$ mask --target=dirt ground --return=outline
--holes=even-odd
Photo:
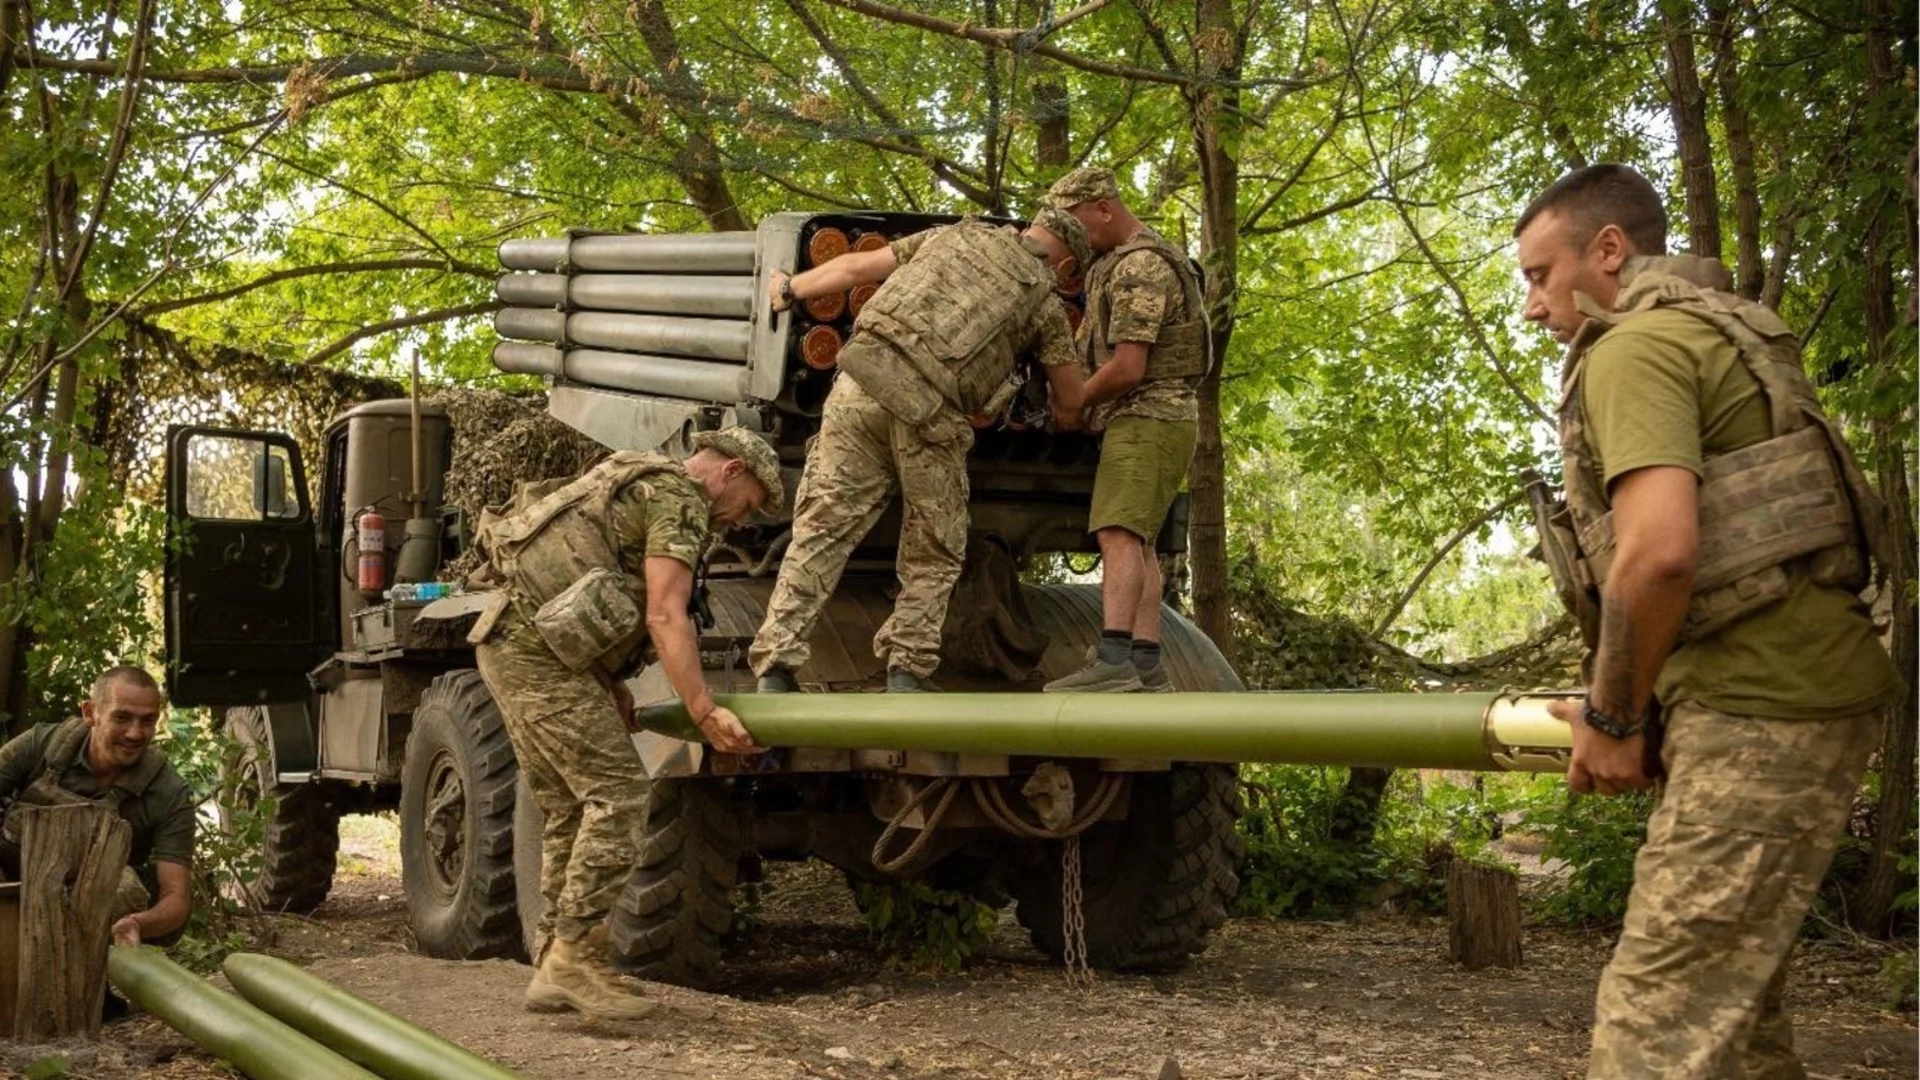
[[[1073,990],[1005,914],[986,955],[957,975],[890,970],[877,959],[837,872],[816,866],[775,869],[756,930],[730,953],[723,994],[649,987],[662,1008],[645,1021],[621,1026],[525,1012],[519,1000],[529,969],[508,961],[449,963],[413,955],[388,824],[374,821],[349,831],[335,893],[311,918],[260,920],[260,948],[299,962],[356,994],[537,1080],[673,1077],[754,1080],[824,1077],[842,1080],[1088,1080],[1178,1077],[1224,1080],[1482,1077],[1534,1080],[1582,1076],[1593,987],[1610,945],[1605,935],[1531,926],[1520,970],[1467,973],[1447,963],[1444,920],[1386,915],[1339,923],[1235,920],[1186,971],[1171,976],[1101,976],[1090,991]],[[1919,1077],[1913,1016],[1882,1009],[1881,951],[1823,943],[1804,947],[1795,959],[1790,999],[1802,1054],[1813,1076],[1843,1080]],[[111,1023],[99,1044],[64,1047],[72,1076],[104,1080],[203,1080],[232,1074],[150,1017]],[[0,1043],[0,1077],[19,1075],[44,1049]]]

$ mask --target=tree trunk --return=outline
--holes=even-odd
[[[1666,83],[1679,151],[1688,222],[1689,252],[1697,256],[1719,258],[1722,254],[1717,190],[1704,94],[1700,84],[1693,43],[1694,24],[1691,0],[1663,0],[1661,7],[1667,64]]]
[[[1907,482],[1910,418],[1903,407],[1895,415],[1878,418],[1873,423],[1880,491],[1890,510],[1894,565],[1887,568],[1886,586],[1892,599],[1892,652],[1903,678],[1904,690],[1887,717],[1880,753],[1880,790],[1868,877],[1859,906],[1859,930],[1883,936],[1892,932],[1894,899],[1912,883],[1896,863],[1914,823],[1916,752],[1915,716],[1920,716],[1920,632],[1910,590],[1917,564],[1911,495]],[[1897,251],[1896,228],[1904,217],[1896,207],[1881,208],[1867,225],[1864,306],[1870,378],[1893,382],[1892,372],[1906,359],[1890,350],[1895,325],[1894,266]],[[1868,108],[1901,107],[1881,101],[1897,87],[1894,61],[1886,31],[1890,18],[1885,0],[1870,0],[1867,11]]]
[[[1371,844],[1377,832],[1378,812],[1394,770],[1368,767],[1353,767],[1350,772],[1329,828],[1329,840],[1343,848],[1358,849]]]
[[[1035,160],[1037,166],[1043,170],[1063,168],[1071,163],[1070,134],[1070,103],[1066,85],[1052,78],[1035,82],[1033,89],[1033,111],[1036,128]]]
[[[1758,190],[1752,131],[1741,88],[1735,43],[1739,30],[1730,0],[1708,0],[1709,32],[1714,45],[1713,76],[1717,87],[1734,187],[1734,213],[1736,233],[1735,280],[1738,294],[1754,301],[1760,297],[1765,279],[1761,253],[1761,206]]]
[[[1199,430],[1190,475],[1189,552],[1196,623],[1231,661],[1234,651],[1231,637],[1225,527],[1224,453],[1221,437],[1220,380],[1233,328],[1236,294],[1239,221],[1238,200],[1239,92],[1219,82],[1207,81],[1188,96],[1202,180],[1202,259],[1207,271],[1206,300],[1210,319],[1214,366],[1199,387]],[[1196,40],[1204,74],[1227,80],[1237,78],[1242,45],[1228,0],[1199,0]]]
[[[680,103],[669,104],[685,133],[686,145],[671,169],[714,231],[744,231],[753,228],[730,192],[719,153],[706,120]],[[662,77],[689,93],[698,94],[699,87],[686,68],[675,30],[661,2],[643,2],[627,7]]]
[[[1508,968],[1519,967],[1522,958],[1519,898],[1516,875],[1504,868],[1484,866],[1456,856],[1448,865],[1446,884],[1451,959],[1471,971],[1490,966]]]
[[[96,1034],[100,1028],[111,905],[125,869],[131,842],[131,827],[106,805],[90,804],[22,808],[21,841],[21,924],[14,1038],[32,1044],[66,1036]]]

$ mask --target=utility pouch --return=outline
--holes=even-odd
[[[1526,491],[1535,521],[1539,541],[1538,556],[1545,564],[1561,601],[1578,623],[1589,653],[1598,646],[1599,612],[1597,590],[1581,558],[1578,535],[1565,502],[1554,498],[1552,490],[1544,479],[1531,475],[1526,482]]]
[[[466,636],[467,643],[476,647],[485,643],[492,635],[500,619],[511,606],[510,596],[503,590],[492,592]]]
[[[640,626],[641,614],[621,575],[604,568],[591,569],[538,609],[532,622],[543,640],[559,660],[571,671],[586,671],[615,646],[630,638]]]

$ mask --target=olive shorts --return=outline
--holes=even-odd
[[[1110,421],[1104,436],[1093,492],[1088,532],[1119,526],[1141,537],[1149,546],[1154,542],[1171,505],[1186,477],[1197,439],[1197,424],[1192,421],[1171,421],[1123,415]]]

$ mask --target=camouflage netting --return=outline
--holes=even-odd
[[[446,408],[454,432],[449,467],[444,480],[445,502],[459,509],[470,527],[478,523],[483,508],[503,505],[512,497],[515,483],[571,476],[589,468],[607,455],[607,449],[547,414],[544,394],[515,395],[485,389],[450,389],[437,392],[429,400]],[[470,550],[447,567],[442,576],[454,581],[465,577],[477,565],[477,556]]]
[[[162,494],[163,442],[169,426],[186,424],[285,431],[298,441],[306,458],[309,488],[317,486],[321,435],[333,416],[362,401],[399,396],[405,391],[397,382],[334,369],[286,363],[238,349],[191,342],[153,324],[130,319],[127,335],[114,351],[119,370],[92,403],[92,443],[105,451],[108,469],[136,497],[157,504]]]

